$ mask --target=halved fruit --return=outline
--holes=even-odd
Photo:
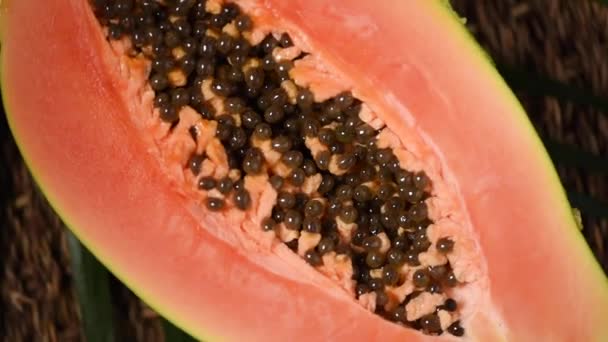
[[[9,0],[2,3],[2,87],[10,124],[26,161],[50,201],[74,232],[109,268],[154,307],[198,338],[240,340],[393,340],[416,341],[448,339],[446,331],[473,341],[601,341],[607,339],[608,292],[605,278],[584,245],[553,167],[519,104],[451,12],[438,1],[254,0],[236,1],[240,8],[217,1],[94,1],[97,18],[87,0],[47,1]],[[223,92],[233,66],[246,74],[266,61],[274,66],[264,71],[269,92],[280,89],[281,108],[259,104],[263,96],[245,87],[246,81],[233,81],[236,90]],[[358,190],[344,198],[338,189],[321,192],[318,183],[305,191],[315,176]],[[302,227],[301,217],[317,217],[316,204],[297,206],[295,195],[327,205],[322,228],[312,218]],[[374,134],[371,146],[347,135],[348,121]],[[304,125],[313,119],[324,125],[327,140],[317,129],[290,134],[290,125]],[[200,91],[198,104],[192,96],[174,111],[162,101],[182,102],[185,86]],[[252,45],[241,56],[217,42],[225,38],[231,44]],[[167,70],[153,69],[162,49],[173,63]],[[202,48],[204,37],[216,38],[212,58]],[[318,239],[331,237],[335,250],[324,254]],[[438,267],[449,271],[449,277],[431,285]],[[271,130],[245,125],[257,115]],[[310,111],[298,101],[299,95],[315,97]],[[203,78],[190,77],[190,56]],[[236,149],[230,144],[249,149],[231,164]],[[135,33],[158,38],[159,49]],[[392,260],[415,252],[413,263]],[[145,6],[154,6],[154,16],[141,16]],[[285,221],[275,231],[268,218]],[[397,188],[384,198],[380,186]],[[294,172],[308,159],[310,171]],[[189,56],[188,38],[199,48]],[[205,74],[208,66],[227,71]],[[362,181],[366,166],[374,176]],[[265,52],[266,38],[277,41]],[[231,128],[224,140],[220,126]],[[341,208],[330,215],[330,202]],[[358,232],[368,240],[356,242]],[[218,117],[226,110],[232,119]],[[342,145],[328,142],[333,135]],[[253,111],[246,116],[241,104]]]

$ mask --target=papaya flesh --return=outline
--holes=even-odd
[[[362,308],[351,296],[285,248],[265,248],[251,240],[242,241],[229,217],[210,213],[162,167],[154,137],[145,130],[148,109],[142,84],[134,84],[132,76],[138,71],[112,50],[87,0],[52,1],[10,0],[2,2],[2,89],[11,128],[32,173],[52,204],[79,238],[121,279],[155,308],[196,337],[207,339],[250,340],[448,340],[450,335],[430,336],[388,321]],[[372,107],[403,145],[420,148],[411,153],[428,154],[424,168],[433,168],[432,181],[454,195],[456,210],[478,258],[471,258],[479,277],[472,279],[460,293],[465,340],[492,341],[602,341],[608,339],[608,328],[602,323],[608,312],[606,281],[580,236],[554,170],[521,107],[455,17],[439,2],[423,1],[393,2],[297,0],[237,1],[238,5],[273,26],[289,32],[296,42],[307,47],[341,81],[346,83]],[[425,144],[413,144],[411,135]]]

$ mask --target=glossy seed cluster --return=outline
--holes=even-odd
[[[108,31],[109,39],[129,38],[133,46],[131,54],[147,57],[152,62],[149,83],[155,93],[154,103],[163,121],[177,123],[181,107],[190,106],[204,119],[217,123],[216,136],[224,146],[230,169],[229,176],[219,179],[207,176],[197,178],[200,191],[217,191],[223,196],[207,196],[206,207],[213,211],[228,210],[226,199],[242,211],[250,208],[252,200],[242,181],[245,175],[268,175],[268,181],[278,194],[271,215],[262,221],[261,229],[274,232],[288,247],[301,254],[308,263],[316,267],[323,265],[325,254],[345,255],[352,263],[357,297],[375,292],[377,313],[390,320],[433,334],[443,333],[437,311],[457,311],[457,303],[449,297],[435,312],[412,321],[406,319],[406,304],[423,292],[440,293],[458,284],[449,264],[422,268],[418,257],[431,246],[425,230],[431,223],[425,202],[432,185],[425,173],[405,171],[390,149],[378,147],[377,131],[359,118],[362,103],[348,91],[319,103],[310,90],[296,85],[289,73],[303,53],[293,59],[277,60],[272,52],[293,47],[289,34],[269,35],[259,44],[252,45],[247,38],[254,22],[232,2],[216,7],[203,0],[92,0],[96,15]],[[417,289],[392,309],[386,312],[384,307],[388,301],[387,287],[396,287],[410,280]],[[445,254],[452,252],[454,243],[448,236],[436,241],[436,251]],[[198,176],[206,155],[192,155],[187,168]],[[458,337],[465,333],[457,320],[446,331]],[[404,264],[418,268],[408,280],[400,270]],[[272,154],[278,155],[280,167],[270,165],[268,161]],[[311,247],[304,251],[299,247],[306,239]],[[210,96],[221,101],[221,105],[210,102]],[[198,132],[193,128],[190,135],[196,140]]]

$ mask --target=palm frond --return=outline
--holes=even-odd
[[[109,284],[108,271],[77,239],[73,234],[68,231],[67,235],[73,273],[75,281],[78,300],[84,325],[84,334],[88,342],[112,342],[116,340],[113,319],[113,309]]]
[[[590,105],[606,114],[608,111],[608,99],[595,95],[588,90],[569,85],[539,74],[534,73],[511,66],[499,63],[496,66],[499,72],[504,78],[512,89],[523,91],[528,95],[537,96],[551,96],[577,104],[582,105]]]

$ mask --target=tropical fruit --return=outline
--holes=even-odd
[[[11,126],[31,170],[53,205],[83,242],[122,279],[153,306],[197,337],[243,340],[397,340],[416,341],[457,338],[484,341],[600,341],[608,337],[603,320],[608,310],[606,280],[584,246],[553,168],[519,105],[447,7],[436,1],[254,0],[227,2],[216,0],[74,0],[64,1],[8,0],[2,4],[2,86]]]

